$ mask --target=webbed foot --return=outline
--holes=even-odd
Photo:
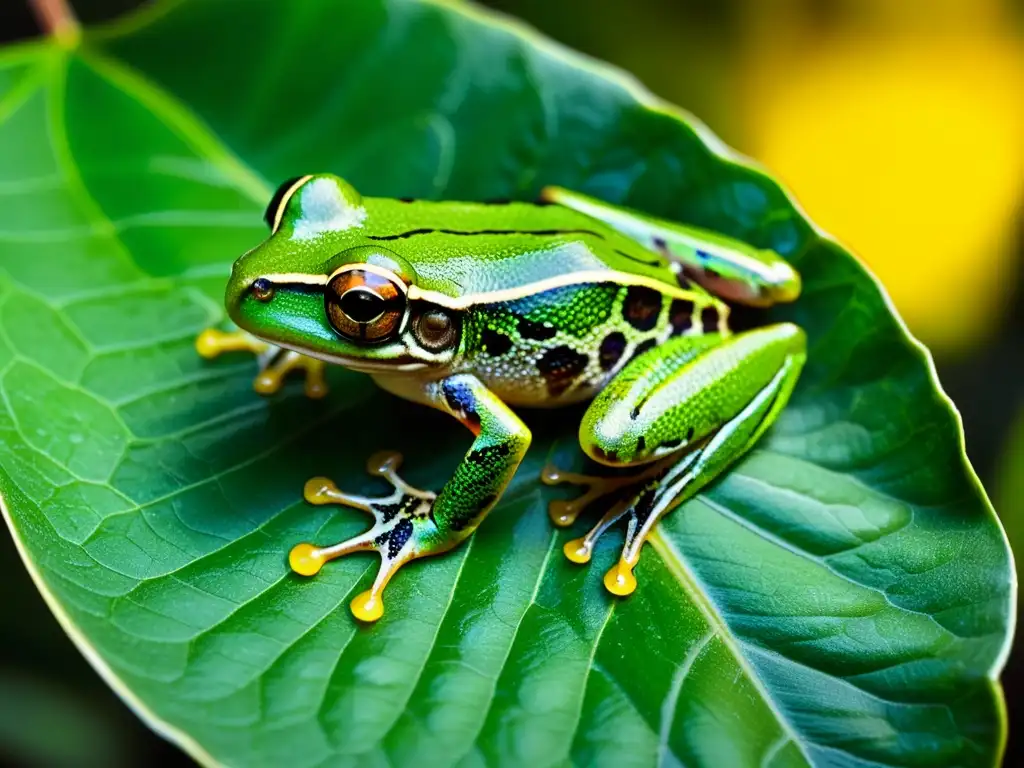
[[[304,576],[315,576],[327,561],[355,552],[373,550],[381,555],[381,565],[372,587],[354,598],[350,605],[353,615],[363,622],[374,622],[383,616],[382,593],[389,580],[402,565],[416,558],[445,551],[458,542],[448,540],[440,534],[431,514],[437,494],[412,487],[397,475],[402,456],[394,452],[379,452],[371,456],[367,463],[367,471],[388,481],[395,488],[390,495],[379,497],[365,497],[342,492],[329,478],[315,477],[305,483],[304,498],[315,505],[336,504],[357,508],[368,513],[375,519],[372,527],[363,533],[337,544],[322,547],[307,543],[298,544],[290,551],[289,562],[293,571]]]
[[[566,483],[586,487],[586,492],[573,501],[552,501],[549,505],[549,514],[554,524],[563,527],[571,525],[585,508],[597,499],[622,491],[626,491],[584,536],[566,542],[562,550],[567,559],[578,564],[588,563],[599,538],[619,520],[626,518],[626,538],[619,561],[605,574],[603,582],[609,592],[618,596],[630,595],[638,585],[632,571],[639,560],[642,545],[654,522],[650,518],[663,477],[674,460],[653,463],[634,475],[605,477],[585,475],[562,471],[550,465],[544,468],[541,479],[545,484],[554,485]]]
[[[244,331],[225,332],[211,327],[203,331],[197,338],[195,344],[198,354],[209,360],[227,352],[240,351],[249,351],[257,357],[260,371],[253,383],[255,391],[262,395],[272,395],[280,390],[287,375],[293,371],[303,371],[305,375],[305,393],[308,398],[319,399],[326,395],[328,391],[324,375],[326,364],[320,360],[270,344]]]

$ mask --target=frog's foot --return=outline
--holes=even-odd
[[[550,485],[565,482],[587,486],[587,493],[572,502],[552,502],[549,512],[556,525],[561,523],[561,516],[568,508],[568,525],[578,516],[583,508],[600,497],[628,488],[628,492],[618,500],[583,537],[566,542],[562,550],[566,558],[575,563],[588,563],[593,555],[598,541],[607,529],[622,519],[626,519],[626,540],[621,558],[604,574],[604,586],[611,594],[623,597],[632,593],[638,585],[632,571],[639,560],[643,544],[658,518],[666,511],[667,502],[671,502],[674,490],[666,480],[678,458],[671,458],[648,465],[636,474],[622,477],[595,477],[560,471],[552,467],[546,467],[542,479]]]
[[[554,500],[549,503],[548,512],[553,524],[559,527],[567,527],[572,525],[585,508],[595,501],[639,482],[639,478],[635,476],[608,477],[594,476],[564,471],[550,464],[542,469],[541,480],[547,485],[567,484],[581,486],[586,489],[582,495],[572,500]]]
[[[315,505],[336,504],[353,507],[369,513],[374,519],[374,524],[369,530],[343,542],[322,547],[307,543],[298,544],[290,551],[289,562],[293,571],[304,576],[314,576],[328,560],[356,552],[373,550],[381,555],[381,565],[372,587],[354,598],[349,606],[356,619],[367,622],[377,621],[383,614],[382,592],[390,579],[401,566],[413,559],[444,551],[452,546],[440,534],[431,514],[436,494],[414,488],[403,481],[397,474],[402,455],[392,452],[380,452],[370,457],[367,466],[368,473],[384,478],[394,487],[393,492],[387,496],[371,498],[344,493],[329,479],[322,477],[311,478],[305,485],[304,498]]]
[[[664,470],[665,462],[659,462],[643,469],[641,472],[623,476],[596,476],[564,471],[551,464],[545,466],[541,475],[541,481],[547,485],[569,484],[583,487],[587,490],[580,496],[572,500],[555,500],[549,503],[548,511],[553,524],[559,527],[567,527],[573,524],[584,509],[596,500],[634,486]]]
[[[588,563],[598,540],[608,529],[622,518],[626,518],[626,533],[624,546],[619,561],[606,572],[603,581],[606,588],[610,593],[620,597],[629,595],[636,589],[637,583],[633,570],[639,560],[642,545],[658,516],[653,513],[660,480],[655,480],[644,485],[641,490],[622,499],[603,515],[596,525],[581,538],[570,540],[564,545],[563,552],[570,561],[581,564]]]
[[[328,393],[324,372],[326,365],[323,361],[267,343],[244,331],[227,332],[212,328],[202,332],[197,338],[195,344],[197,352],[204,358],[210,359],[226,352],[247,351],[257,356],[260,371],[253,383],[254,388],[260,395],[272,395],[280,390],[287,375],[296,370],[305,372],[305,395],[316,400]]]

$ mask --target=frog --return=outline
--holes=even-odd
[[[375,580],[349,604],[355,619],[374,623],[384,614],[384,589],[396,572],[412,560],[449,551],[470,537],[495,506],[526,455],[533,435],[517,411],[586,404],[578,426],[578,445],[599,470],[587,475],[546,466],[540,479],[548,485],[571,484],[583,489],[576,498],[551,500],[548,511],[555,526],[568,527],[598,499],[608,499],[607,509],[583,536],[566,541],[562,551],[571,563],[588,563],[601,536],[620,522],[626,528],[621,553],[602,579],[607,592],[624,598],[637,588],[635,571],[644,543],[660,519],[713,482],[754,446],[788,403],[808,354],[805,331],[794,322],[766,322],[739,331],[730,327],[730,310],[738,306],[765,308],[795,300],[801,292],[801,275],[778,253],[708,229],[663,219],[562,187],[544,187],[536,200],[448,201],[363,196],[341,177],[326,172],[288,179],[273,195],[265,211],[270,236],[234,261],[224,301],[235,330],[206,329],[195,343],[205,358],[243,350],[259,357],[256,392],[273,395],[293,372],[303,376],[306,396],[326,396],[325,365],[338,365],[369,376],[386,392],[448,414],[470,430],[472,445],[439,491],[414,488],[400,476],[401,454],[385,450],[370,457],[366,468],[392,488],[385,496],[367,496],[343,491],[328,477],[313,477],[302,490],[307,503],[353,507],[371,516],[370,528],[340,543],[297,542],[288,553],[289,568],[301,577],[314,577],[329,560],[358,552],[375,551],[381,559]]]

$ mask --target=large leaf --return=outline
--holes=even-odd
[[[936,383],[928,356],[913,342],[864,268],[811,225],[772,179],[729,156],[704,130],[617,75],[469,7],[407,0],[327,2],[188,0],[166,3],[65,48],[50,42],[10,49],[0,61],[0,240],[2,246],[0,482],[12,531],[46,599],[84,654],[149,723],[205,762],[238,765],[650,764],[724,765],[991,765],[1001,753],[1004,725],[997,676],[1011,629],[1013,582],[1005,539],[963,454],[959,420]],[[605,595],[599,577],[615,556],[609,540],[588,569],[566,563],[559,547],[570,534],[550,528],[537,473],[547,458],[579,464],[572,413],[531,421],[538,439],[512,487],[472,541],[447,556],[412,564],[389,587],[387,616],[373,627],[356,626],[346,605],[377,568],[370,556],[336,561],[313,581],[290,575],[285,554],[299,540],[332,540],[366,525],[356,511],[308,507],[299,498],[304,479],[326,473],[353,490],[373,488],[362,461],[382,446],[403,449],[410,481],[438,488],[468,443],[465,431],[442,416],[378,392],[366,378],[339,371],[328,403],[304,402],[297,388],[270,402],[251,393],[254,362],[241,357],[205,363],[192,352],[193,335],[223,317],[220,298],[231,260],[264,237],[259,214],[277,180],[312,171],[338,171],[365,193],[443,198],[530,197],[544,184],[560,184],[777,249],[799,267],[807,286],[800,302],[773,315],[800,323],[810,334],[809,361],[793,401],[766,440],[722,481],[666,519],[638,567],[639,593],[622,602]]]

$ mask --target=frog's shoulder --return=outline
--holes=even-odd
[[[558,205],[515,202],[481,203],[410,201],[368,198],[364,237],[399,254],[415,268],[420,290],[445,296],[460,304],[475,303],[491,294],[529,293],[535,285],[588,282],[629,282],[636,279],[672,290],[679,284],[667,261],[597,220]]]

